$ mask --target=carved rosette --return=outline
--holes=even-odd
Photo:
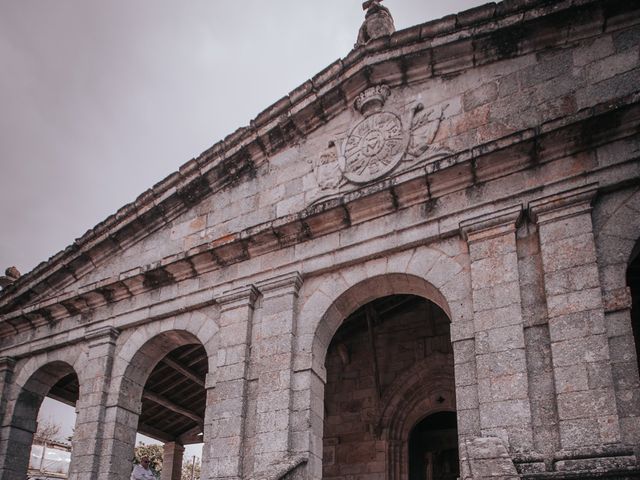
[[[341,165],[344,176],[350,181],[356,183],[363,183],[371,181],[388,173],[402,160],[409,142],[409,132],[404,129],[400,118],[395,114],[388,112],[379,112],[366,117],[351,130],[347,138]]]

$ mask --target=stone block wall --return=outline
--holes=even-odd
[[[201,343],[208,355],[203,468],[209,478],[406,478],[404,442],[421,415],[438,407],[429,391],[443,391],[447,409],[456,409],[464,478],[590,478],[595,475],[635,476],[640,439],[640,381],[630,311],[633,305],[625,274],[640,237],[640,192],[639,11],[636,3],[617,0],[561,0],[493,4],[372,41],[331,66],[226,139],[0,294],[0,478],[12,478],[9,440],[28,437],[33,418],[20,417],[19,393],[48,366],[64,362],[77,373],[81,385],[72,479],[126,477],[120,458],[128,456],[140,409],[139,394],[155,358],[172,344]],[[442,309],[437,325],[424,324],[421,310],[381,325],[376,339],[380,372],[378,393],[362,331],[340,342],[343,321],[359,308],[383,296],[413,294],[432,301]],[[401,148],[362,173],[344,166],[363,151],[377,153],[356,141],[358,131],[397,134]],[[426,390],[414,398],[403,395],[404,380]],[[422,368],[421,360],[439,366],[438,371]],[[398,162],[377,177],[384,162]],[[377,131],[369,119],[386,120]]]

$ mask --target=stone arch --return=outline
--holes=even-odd
[[[346,318],[362,306],[378,298],[394,295],[414,295],[430,301],[437,305],[448,318],[452,327],[459,323],[472,321],[472,309],[468,251],[466,244],[458,239],[449,239],[442,249],[431,247],[419,247],[345,268],[340,271],[311,279],[303,287],[308,294],[302,293],[297,351],[297,360],[300,371],[305,364],[322,381],[314,383],[314,395],[324,399],[324,383],[326,379],[325,358],[331,340]],[[388,443],[387,459],[390,478],[402,478],[401,474],[405,466],[400,464],[408,455],[406,449],[399,445],[422,416],[449,410],[455,410],[455,382],[451,374],[446,378],[430,369],[426,369],[419,378],[423,379],[430,372],[434,372],[433,378],[422,388],[418,388],[418,382],[401,387],[398,392],[411,393],[401,407],[399,397],[388,399],[388,411],[382,427],[397,441]],[[447,404],[441,405],[424,393],[427,386],[446,393]],[[312,403],[312,417],[322,419],[324,402]],[[322,446],[324,421],[314,427],[313,435],[318,438],[317,445]],[[392,412],[394,406],[401,409],[406,408],[405,412]],[[318,450],[317,455],[322,459],[322,455]],[[449,357],[453,366],[452,353]]]
[[[49,352],[28,358],[22,365],[17,364],[13,379],[14,393],[17,393],[35,379],[34,375],[40,370],[48,365],[53,364],[68,365],[78,377],[81,384],[85,378],[84,371],[84,362],[85,348],[74,345],[70,347]]]
[[[637,220],[640,216],[640,187],[630,191],[626,191],[611,195],[599,200],[594,207],[594,233],[597,251],[602,286],[605,297],[606,306],[609,310],[624,306],[624,302],[628,300],[626,294],[626,271],[632,259],[634,248],[640,237],[640,224]]]
[[[456,412],[454,378],[441,368],[449,355],[441,354],[427,362],[418,363],[395,381],[382,400],[382,422],[381,426],[388,441],[388,478],[396,479],[407,478],[408,472],[408,441],[411,430],[423,419],[436,413],[448,411]]]
[[[208,355],[208,366],[210,375],[214,372],[217,366],[217,336],[218,326],[215,318],[202,311],[194,311],[155,321],[138,328],[118,346],[113,369],[113,388],[111,388],[111,402],[118,402],[122,397],[122,391],[126,388],[123,382],[125,378],[133,379],[146,378],[160,358],[154,359],[154,355],[148,353],[156,349],[165,350],[167,345],[180,346],[189,343],[201,343]],[[130,366],[137,362],[146,367],[140,371],[134,371]]]
[[[79,378],[75,365],[79,356],[68,351],[61,353],[30,358],[17,372],[5,414],[5,419],[0,436],[0,458],[3,458],[3,467],[0,473],[0,479],[26,478],[33,436],[36,430],[38,413],[44,398],[61,379],[71,374]],[[55,358],[61,356],[64,360]]]
[[[602,196],[594,205],[593,223],[601,290],[602,288],[613,374],[616,379],[615,386],[616,401],[623,441],[629,444],[636,444],[640,439],[638,433],[640,425],[637,409],[630,404],[627,398],[636,398],[640,393],[640,377],[638,373],[638,361],[636,351],[640,338],[634,338],[632,318],[631,314],[632,298],[627,279],[627,274],[640,245],[640,201],[640,187]]]
[[[443,373],[442,366],[447,360],[451,361],[447,354],[441,354],[426,362],[418,363],[394,382],[382,399],[382,428],[386,429],[390,439],[406,440],[412,427],[423,418],[437,412],[455,410],[455,391],[451,388],[453,379],[450,375]]]
[[[325,355],[330,342],[343,320],[358,308],[372,300],[384,296],[398,294],[412,294],[431,300],[445,312],[453,324],[473,320],[468,255],[465,242],[455,242],[452,255],[432,247],[419,247],[392,255],[387,258],[370,260],[364,263],[318,279],[302,287],[306,290],[313,290],[301,307],[300,317],[305,322],[299,334],[298,353],[300,364],[307,357],[311,367],[323,377]]]
[[[111,386],[107,403],[108,407],[106,416],[109,421],[108,427],[117,440],[110,451],[106,452],[107,463],[113,469],[109,474],[119,478],[128,476],[131,468],[130,462],[121,462],[122,455],[132,455],[139,417],[142,412],[142,394],[147,380],[156,366],[164,356],[177,348],[192,344],[200,344],[207,354],[208,380],[215,371],[217,359],[217,335],[218,327],[214,315],[206,314],[215,312],[202,311],[188,312],[175,317],[156,320],[129,332],[123,332],[116,349]],[[206,410],[203,442],[207,442],[207,433],[210,429],[206,428]]]
[[[387,440],[388,478],[395,479],[407,478],[409,461],[408,441],[412,429],[423,419],[436,413],[456,411],[454,379],[438,370],[437,366],[420,364],[412,374],[414,378],[409,384],[404,383],[403,387],[384,405],[383,416],[383,426],[386,430]]]

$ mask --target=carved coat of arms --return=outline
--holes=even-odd
[[[443,111],[442,107],[425,110],[421,104],[416,105],[404,121],[398,114],[383,110],[384,105],[391,92],[387,85],[379,85],[367,89],[358,96],[355,102],[355,107],[364,117],[352,126],[343,140],[330,143],[328,150],[319,155],[313,162],[314,172],[318,186],[323,190],[333,190],[348,182],[359,184],[367,183],[389,174],[402,162],[408,160],[414,162],[428,159],[451,153],[432,144],[441,123]]]

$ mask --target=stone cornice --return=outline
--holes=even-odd
[[[523,216],[523,206],[519,205],[496,211],[492,211],[484,215],[460,222],[460,232],[464,239],[469,243],[485,240],[497,236],[514,232]]]
[[[243,307],[253,307],[260,293],[253,285],[240,287],[226,292],[216,298],[216,302],[220,307],[222,311]]]
[[[528,209],[531,220],[538,224],[543,224],[548,222],[557,221],[561,219],[591,211],[592,203],[596,196],[598,191],[598,184],[590,184],[585,186],[567,191],[561,192],[530,202]]]
[[[89,346],[93,347],[105,344],[107,343],[114,344],[120,334],[120,330],[113,327],[107,326],[98,328],[88,331],[85,335],[85,339],[89,342]]]
[[[242,127],[160,182],[78,239],[69,247],[41,264],[0,293],[0,313],[6,313],[37,298],[51,297],[103,262],[113,254],[134,244],[206,197],[238,181],[255,170],[257,166],[290,144],[303,138],[350,106],[358,95],[368,87],[382,83],[392,87],[416,83],[432,77],[452,74],[474,66],[485,64],[574,41],[577,30],[569,34],[571,25],[535,41],[525,35],[526,25],[535,21],[539,29],[541,19],[570,14],[577,2],[570,0],[557,1],[533,0],[529,2],[508,1],[498,4],[489,4],[399,31],[391,36],[371,41],[365,47],[354,50],[344,58],[333,63],[258,115],[247,127]],[[581,0],[579,6],[590,12],[597,21],[606,22],[601,0]],[[494,46],[505,44],[504,34],[508,34],[509,49]]]
[[[40,326],[54,324],[63,318],[81,314],[92,309],[151,290],[155,287],[144,282],[149,273],[159,269],[166,270],[169,274],[156,275],[177,282],[270,252],[349,227],[353,224],[360,223],[473,186],[479,178],[484,182],[526,169],[535,164],[537,168],[549,161],[570,156],[575,152],[595,148],[598,144],[575,145],[573,139],[585,120],[593,121],[595,116],[603,127],[602,134],[606,133],[607,125],[615,129],[615,137],[633,135],[640,124],[640,102],[633,97],[626,102],[618,102],[615,107],[608,106],[581,112],[572,117],[542,125],[538,133],[527,130],[440,160],[390,179],[384,179],[359,191],[350,192],[340,199],[334,199],[307,209],[302,212],[249,228],[234,235],[195,247],[186,252],[168,257],[158,262],[116,276],[11,312],[0,317],[0,338]],[[550,157],[540,154],[533,158],[531,152],[537,151],[534,145],[543,146],[551,141],[556,147]],[[492,169],[494,155],[510,158],[509,168],[502,168],[497,172]],[[618,116],[624,116],[625,122],[618,122]],[[448,173],[450,169],[457,172],[453,177]],[[484,172],[482,165],[490,170]],[[566,136],[567,145],[562,143]]]
[[[284,293],[288,293],[297,294],[304,281],[298,271],[277,276],[257,283],[256,288],[265,296],[278,295]]]

